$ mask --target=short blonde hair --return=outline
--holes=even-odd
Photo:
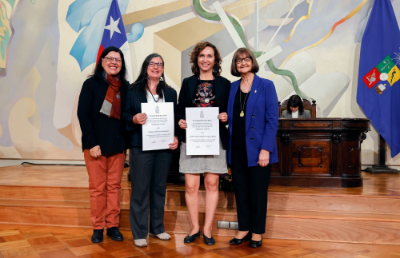
[[[234,76],[240,77],[240,73],[237,71],[237,67],[236,62],[238,58],[242,55],[247,55],[245,56],[251,58],[252,62],[252,67],[251,72],[255,74],[256,73],[259,71],[259,66],[257,61],[252,51],[247,48],[240,48],[234,53],[231,66],[231,74]]]

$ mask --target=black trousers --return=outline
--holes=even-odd
[[[261,167],[257,166],[253,167],[248,167],[246,148],[238,149],[232,148],[231,170],[236,201],[239,231],[250,231],[256,234],[264,234],[265,230],[267,209],[268,191],[271,173],[271,167],[270,163],[267,167]]]
[[[134,147],[130,149],[130,163],[131,185],[132,189],[130,203],[130,223],[132,232],[134,239],[145,239],[149,232],[149,197],[150,199],[150,233],[155,234],[159,234],[165,232],[163,221],[167,179],[170,167],[172,156],[172,150],[142,151],[142,147]]]

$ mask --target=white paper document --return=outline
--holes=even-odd
[[[187,155],[219,155],[219,118],[218,120],[219,112],[219,107],[206,107],[204,108],[186,108],[186,121],[187,125],[186,134],[186,139]]]
[[[147,118],[146,122],[142,127],[142,135],[143,151],[165,149],[169,149],[169,144],[174,142],[174,117],[173,102],[168,102],[166,103],[141,103],[142,113],[147,113]]]

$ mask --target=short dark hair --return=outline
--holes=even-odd
[[[247,48],[239,48],[234,54],[232,59],[231,70],[231,74],[234,76],[240,77],[240,73],[237,70],[236,62],[239,57],[240,56],[244,54],[247,57],[251,58],[252,62],[252,67],[251,72],[255,74],[256,73],[259,71],[259,66],[257,61],[252,51]]]
[[[118,48],[113,46],[110,46],[103,50],[97,63],[94,72],[88,77],[91,78],[97,76],[100,78],[103,78],[103,75],[104,69],[102,65],[102,60],[108,53],[113,51],[119,53],[121,57],[121,69],[119,73],[121,80],[123,80],[123,82],[127,82],[126,78],[126,74],[127,74],[125,61],[123,52]]]
[[[203,42],[197,43],[190,54],[189,52],[192,73],[195,75],[199,75],[200,73],[200,69],[198,65],[198,57],[201,51],[202,51],[207,47],[211,47],[214,51],[215,63],[213,67],[213,72],[212,70],[214,77],[219,76],[222,71],[221,65],[222,61],[222,59],[218,50],[216,46],[211,43],[207,41]]]
[[[295,107],[293,108],[299,107],[299,114],[302,115],[304,111],[303,103],[301,98],[297,95],[293,95],[288,99],[287,108],[287,113],[289,114],[293,113],[292,112],[290,108],[291,107]]]
[[[146,87],[148,87],[148,83],[147,70],[151,60],[156,57],[159,57],[162,61],[163,65],[165,65],[164,60],[160,54],[156,53],[151,53],[153,54],[148,55],[143,62],[139,75],[135,82],[131,84],[130,88],[137,87],[137,89],[146,92]],[[160,98],[164,97],[163,96],[163,90],[165,89],[166,85],[164,73],[164,71],[161,76],[161,78],[162,78],[157,86],[156,91]]]

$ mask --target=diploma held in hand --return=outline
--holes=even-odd
[[[171,101],[166,103],[141,103],[142,113],[147,113],[147,119],[146,123],[142,127],[142,133],[143,151],[165,149],[169,149],[169,144],[174,142],[174,117],[173,104]]]
[[[219,118],[218,120],[219,112],[219,107],[206,107],[204,108],[186,108],[186,124],[187,122],[186,137],[187,155],[219,155]]]

